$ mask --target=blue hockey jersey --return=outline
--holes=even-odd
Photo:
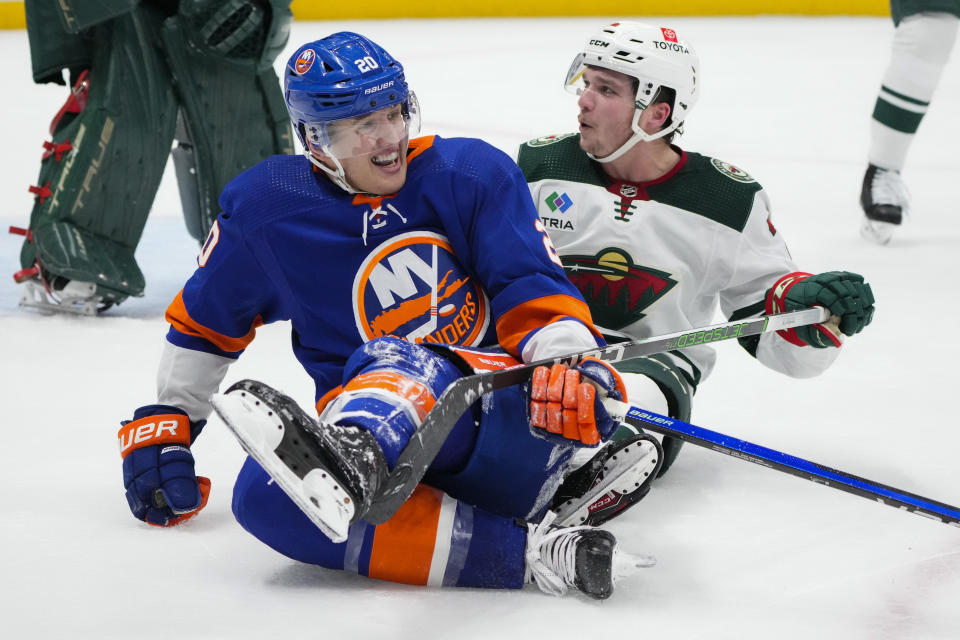
[[[533,206],[523,175],[507,155],[480,140],[425,137],[409,142],[407,182],[398,194],[380,197],[349,194],[332,183],[302,156],[273,156],[238,176],[225,189],[219,202],[224,212],[214,225],[198,259],[199,267],[167,310],[168,340],[176,346],[236,358],[251,342],[259,325],[282,320],[292,321],[294,354],[315,381],[318,399],[341,384],[343,364],[361,343],[386,334],[411,340],[473,346],[500,345],[516,357],[537,329],[557,319],[576,319],[592,329],[589,311],[576,289],[568,281]]]

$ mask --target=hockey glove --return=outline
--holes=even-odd
[[[134,516],[152,525],[169,526],[179,524],[199,512],[206,504],[210,488],[210,480],[204,477],[196,477],[194,469],[194,459],[189,446],[202,429],[206,421],[191,422],[184,410],[168,405],[149,405],[135,410],[132,421],[123,421],[118,435],[120,451],[123,458],[123,478],[128,504]]]
[[[766,307],[767,313],[801,310],[815,306],[822,306],[830,311],[831,317],[827,323],[798,327],[777,332],[783,337],[797,346],[809,345],[816,348],[839,347],[842,343],[841,334],[851,336],[863,330],[872,320],[874,312],[874,298],[870,285],[858,274],[842,271],[833,271],[814,275],[799,272],[788,274],[777,281],[767,294]]]
[[[544,366],[534,368],[530,386],[530,423],[534,434],[543,437],[555,436],[593,446],[608,438],[618,426],[603,407],[602,400],[607,397],[619,400],[626,400],[626,391],[620,375],[610,366],[597,359],[588,357],[572,368],[556,363],[551,369]]]

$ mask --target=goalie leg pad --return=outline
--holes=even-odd
[[[293,140],[287,111],[272,63],[288,39],[290,15],[287,2],[258,0],[230,0],[221,3],[197,0],[183,0],[176,15],[166,20],[162,32],[162,45],[165,58],[175,79],[181,114],[173,156],[188,233],[202,243],[219,212],[218,198],[226,184],[236,175],[271,155],[294,153]]]
[[[43,280],[54,286],[73,280],[95,285],[97,295],[109,302],[119,302],[127,297],[143,295],[144,279],[133,257],[163,173],[173,134],[176,110],[166,68],[150,42],[150,33],[159,30],[161,16],[151,10],[143,8],[94,30],[94,53],[85,105],[79,113],[59,120],[51,143],[46,143],[30,224],[31,233],[20,254],[23,269],[39,265]]]
[[[89,67],[92,61],[93,49],[89,34],[78,34],[67,31],[61,19],[61,7],[55,2],[31,2],[24,3],[27,35],[29,39],[33,77],[35,83],[48,83],[65,84],[63,77],[63,69],[75,70]]]

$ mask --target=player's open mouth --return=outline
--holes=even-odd
[[[371,160],[376,166],[386,168],[394,165],[398,165],[400,158],[399,151],[395,149],[391,152],[372,156]]]

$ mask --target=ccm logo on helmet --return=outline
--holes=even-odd
[[[394,85],[396,81],[390,81],[377,86],[368,88],[364,92],[364,96],[390,87]]]
[[[603,47],[608,47],[609,43],[601,40],[595,39],[589,41],[589,45]]]

